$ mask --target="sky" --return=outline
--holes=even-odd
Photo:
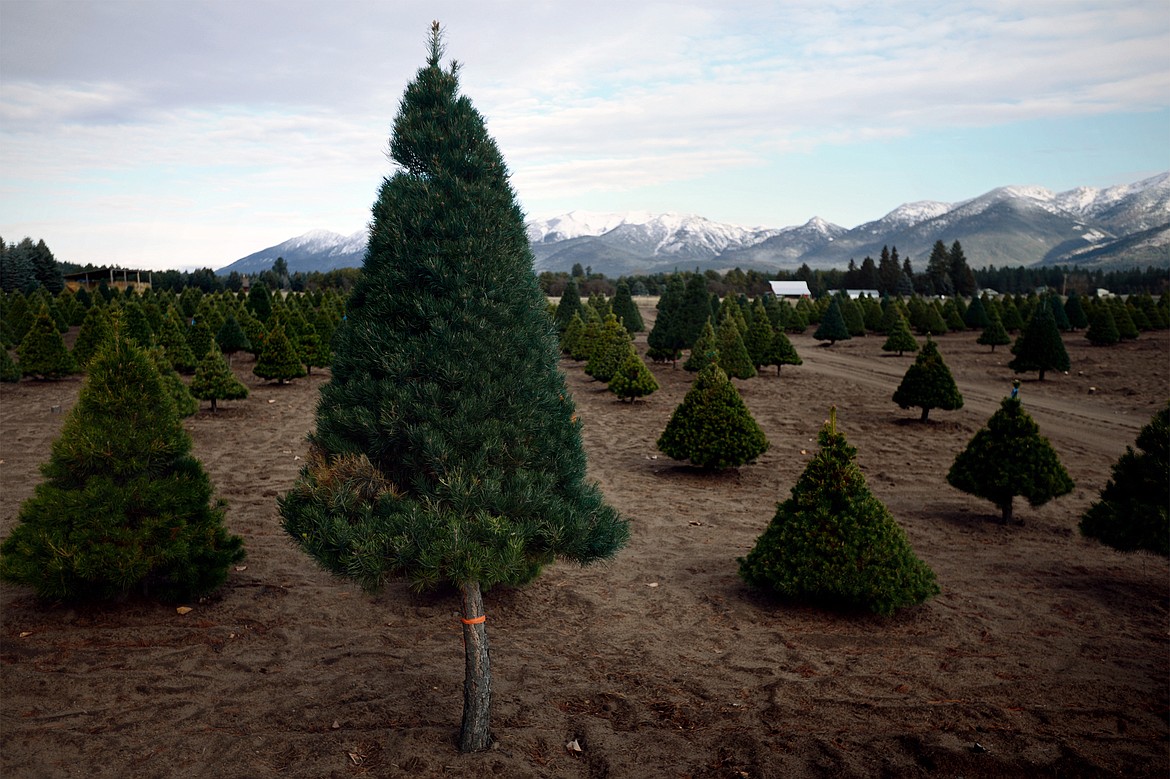
[[[460,62],[460,87],[485,118],[510,168],[513,187],[528,219],[546,218],[573,211],[684,213],[748,227],[786,227],[819,217],[848,228],[880,217],[907,201],[963,201],[1003,185],[1036,185],[1055,191],[1131,183],[1170,170],[1170,4],[1165,0],[919,0],[880,2],[825,0],[619,2],[268,0],[0,0],[0,235],[6,243],[42,238],[60,261],[138,268],[215,268],[314,229],[350,234],[365,228],[381,180],[395,171],[387,153],[392,123],[405,87],[425,62],[432,19],[443,24],[446,57]]]

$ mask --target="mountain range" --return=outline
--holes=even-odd
[[[1035,186],[1004,186],[960,203],[924,201],[903,204],[881,218],[848,229],[815,216],[803,225],[781,228],[746,228],[712,221],[700,216],[643,212],[599,213],[578,211],[526,224],[537,271],[569,271],[575,263],[611,277],[696,268],[726,270],[735,267],[765,271],[794,269],[805,263],[813,268],[845,268],[849,261],[878,256],[883,246],[895,247],[921,271],[935,241],[960,241],[971,267],[1063,264],[1108,269],[1137,266],[1170,267],[1170,171],[1135,183],[1105,188],[1079,187],[1059,194]],[[344,267],[361,267],[367,239],[366,230],[346,236],[318,229],[247,256],[216,272],[254,274],[267,269],[281,256],[292,272],[326,271]]]

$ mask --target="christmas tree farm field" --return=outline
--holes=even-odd
[[[1064,334],[1070,372],[1014,374],[1009,350],[978,345],[979,330],[935,339],[965,401],[957,411],[933,410],[926,423],[890,399],[915,357],[882,352],[883,337],[857,337],[822,348],[809,332],[790,337],[804,364],[732,381],[771,445],[754,463],[713,473],[666,457],[654,445],[696,376],[667,363],[650,365],[660,390],[624,403],[569,358],[560,362],[577,407],[591,477],[631,525],[630,543],[610,561],[583,568],[558,561],[523,589],[492,588],[483,595],[493,648],[493,749],[465,756],[456,747],[463,674],[459,594],[453,590],[415,594],[397,583],[375,597],[322,571],[287,538],[276,506],[303,466],[325,368],[281,386],[253,376],[253,358],[237,353],[230,367],[250,393],[183,420],[217,495],[227,502],[224,525],[243,539],[248,555],[211,597],[177,606],[134,597],[106,605],[54,605],[11,583],[0,584],[0,776],[465,777],[1098,776],[1165,776],[1169,770],[1168,560],[1150,553],[1121,553],[1080,535],[1077,524],[1110,478],[1112,466],[1170,396],[1170,337],[1163,331],[1107,347],[1092,347],[1081,333]],[[937,577],[940,594],[886,617],[777,600],[745,585],[736,571],[812,459],[831,404],[869,489],[904,530],[910,547]],[[1036,508],[1020,497],[1009,525],[993,503],[949,486],[945,477],[956,457],[999,407],[1017,377],[1023,404],[1076,486]],[[82,384],[77,377],[0,385],[0,538],[10,533]],[[648,333],[656,310],[638,300]],[[634,343],[645,356],[646,331]]]

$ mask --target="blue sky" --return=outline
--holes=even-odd
[[[448,56],[462,63],[462,88],[486,119],[512,171],[513,184],[528,216],[543,219],[572,210],[681,212],[746,226],[785,227],[818,216],[849,228],[915,200],[960,201],[1006,184],[1038,185],[1055,191],[1129,183],[1170,169],[1170,5],[1164,0],[995,0],[867,3],[814,0],[759,2],[509,2],[200,1],[72,2],[0,0],[0,234],[6,242],[42,237],[61,260],[140,267],[219,267],[313,228],[351,234],[366,225],[379,182],[393,170],[386,154],[389,130],[403,89],[424,61],[431,19],[444,24]]]

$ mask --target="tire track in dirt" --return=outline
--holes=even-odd
[[[1032,381],[1022,385],[1026,408],[1037,421],[1043,434],[1049,437],[1075,441],[1084,448],[1099,453],[1102,457],[1115,458],[1118,453],[1118,442],[1131,443],[1148,420],[1131,415],[1085,398],[1072,399],[1044,392],[1042,383]],[[866,354],[836,352],[830,347],[817,346],[803,350],[801,370],[814,372],[870,390],[879,390],[891,396],[901,381],[909,361],[878,358]],[[950,364],[964,401],[964,407],[986,418],[992,415],[1010,387],[1010,379],[1005,380],[1005,393],[1001,395],[963,380],[963,374]]]

